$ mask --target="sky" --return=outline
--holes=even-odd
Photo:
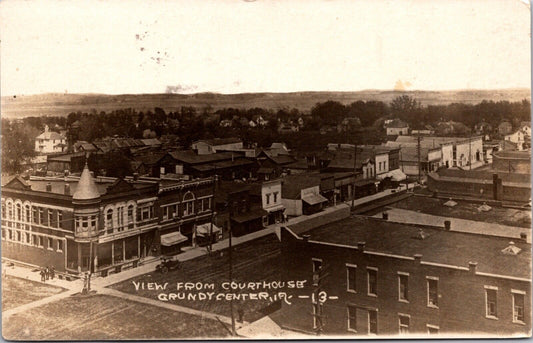
[[[46,93],[181,93],[214,92],[224,93],[317,91],[353,91],[369,89],[444,90],[466,89],[531,88],[530,46],[530,5],[521,0],[291,0],[248,0],[149,0],[39,1],[5,0],[0,3],[0,90],[3,95],[24,95]]]

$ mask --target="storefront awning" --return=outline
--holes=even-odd
[[[310,195],[306,195],[301,199],[305,202],[310,205],[314,205],[328,201],[328,199],[323,196],[319,194],[308,194]]]
[[[269,213],[282,210],[286,208],[284,206],[283,204],[279,204],[274,206],[264,209],[269,212]]]
[[[206,224],[197,225],[196,228],[196,234],[199,236],[209,236],[209,233],[212,232],[212,234],[219,234],[217,233],[221,232],[221,228],[220,228],[213,224],[209,223],[204,223]],[[211,227],[212,224],[212,229]]]
[[[172,233],[166,234],[161,236],[161,245],[166,246],[171,246],[182,242],[187,241],[187,237],[186,237],[179,232],[174,232]]]
[[[396,169],[383,174],[381,174],[376,176],[377,179],[381,180],[390,176],[393,181],[401,181],[406,180],[407,177],[406,176],[400,169]]]

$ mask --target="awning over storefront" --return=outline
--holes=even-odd
[[[239,223],[242,223],[257,219],[262,217],[268,215],[268,212],[262,209],[254,209],[249,212],[241,214],[234,215],[234,216],[230,218],[232,219]]]
[[[390,176],[393,181],[401,181],[406,180],[407,177],[406,176],[400,169],[396,169],[389,172],[382,174],[376,176],[377,179],[381,180]]]
[[[301,199],[305,202],[310,205],[314,205],[328,201],[328,199],[323,196],[319,194],[308,194],[310,195],[306,195]]]
[[[187,241],[187,237],[186,237],[179,232],[174,232],[172,233],[166,234],[161,236],[161,245],[166,246],[171,246],[182,242]]]
[[[279,205],[274,206],[264,209],[269,212],[269,213],[279,211],[285,209],[285,208],[283,204],[279,204]]]
[[[212,233],[213,234],[219,234],[217,233],[221,232],[221,228],[220,228],[213,224],[209,223],[204,223],[206,224],[197,225],[196,228],[196,234],[199,236],[209,236],[210,230]],[[211,226],[212,224],[212,228],[211,230]]]

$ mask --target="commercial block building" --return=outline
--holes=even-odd
[[[450,231],[442,228],[397,224],[374,218],[345,216],[345,218],[327,224],[308,221],[281,228],[283,269],[285,280],[307,280],[306,287],[294,293],[290,305],[282,303],[282,309],[272,317],[284,328],[312,334],[360,336],[375,335],[381,336],[442,334],[447,335],[459,334],[485,335],[489,334],[527,336],[531,329],[531,245],[521,239],[511,243],[508,238]]]

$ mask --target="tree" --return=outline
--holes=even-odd
[[[18,173],[22,172],[22,163],[24,160],[35,156],[34,143],[36,138],[39,134],[39,130],[33,127],[9,122],[7,119],[2,119],[2,166],[4,172],[13,173]]]
[[[395,98],[390,104],[390,109],[392,114],[401,119],[407,122],[413,127],[420,126],[420,119],[422,116],[422,110],[420,102],[413,98],[407,95],[403,95]]]
[[[318,119],[324,124],[334,125],[341,121],[346,117],[347,111],[346,107],[342,104],[338,102],[334,101],[327,101],[323,103],[318,103],[312,108],[311,113],[313,118]]]

